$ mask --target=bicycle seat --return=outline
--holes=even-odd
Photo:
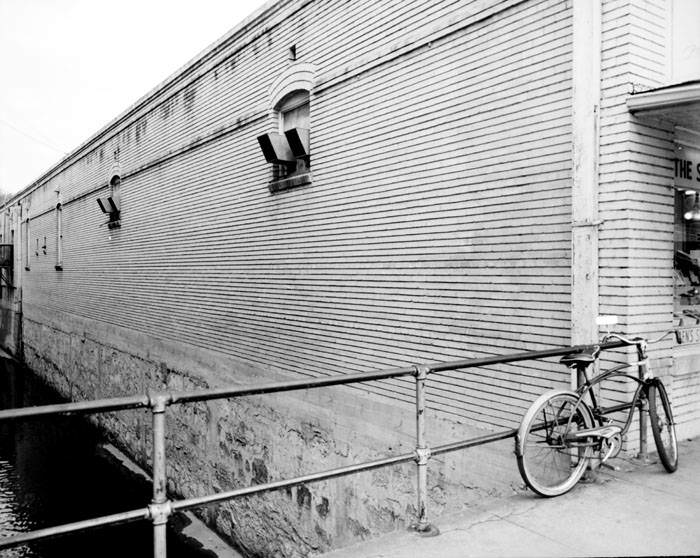
[[[578,353],[573,353],[562,357],[559,362],[568,366],[572,366],[574,365],[579,366],[583,365],[587,366],[595,361],[595,356],[591,353],[583,352]]]

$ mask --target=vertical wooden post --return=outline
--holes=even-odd
[[[639,427],[640,431],[639,450],[638,458],[644,460],[648,460],[647,435],[647,418],[649,410],[649,402],[647,398],[643,398],[641,402],[641,406],[639,410]],[[645,378],[649,364],[649,358],[647,352],[646,342],[644,340],[643,344],[637,344],[637,356],[640,363],[638,367],[638,373],[640,380]]]
[[[573,0],[572,107],[572,265],[571,318],[571,341],[573,345],[593,343],[598,341],[598,329],[595,320],[599,312],[598,257],[598,169],[600,85],[601,45],[601,0]],[[573,373],[571,381],[574,388],[578,380]]]

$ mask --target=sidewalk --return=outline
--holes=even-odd
[[[648,463],[619,458],[611,461],[621,470],[600,469],[595,480],[578,484],[569,494],[551,499],[538,498],[529,491],[481,509],[474,509],[456,516],[438,518],[436,524],[442,534],[432,538],[422,538],[410,532],[398,532],[342,550],[326,554],[324,558],[459,558],[474,556],[494,557],[509,556],[634,556],[700,555],[700,438],[679,443],[679,468],[674,474],[667,474],[654,454]]]

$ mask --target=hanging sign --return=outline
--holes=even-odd
[[[680,327],[675,329],[676,340],[680,344],[695,344],[700,343],[700,326],[696,326],[692,327]]]
[[[700,150],[689,147],[683,146],[676,151],[677,156],[674,162],[674,185],[678,187],[697,190],[700,190]]]

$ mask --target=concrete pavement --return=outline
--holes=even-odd
[[[569,494],[551,499],[539,498],[529,491],[458,515],[438,518],[436,524],[442,533],[438,537],[424,538],[407,531],[398,532],[345,549],[326,554],[324,558],[459,558],[474,556],[494,557],[509,556],[637,556],[700,555],[700,438],[679,443],[679,468],[674,474],[667,474],[654,454],[647,463],[634,459],[617,458],[611,461],[619,470],[600,469],[595,478],[579,483]]]

